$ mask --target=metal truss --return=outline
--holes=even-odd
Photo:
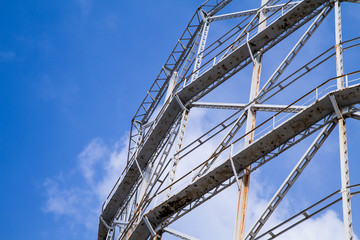
[[[177,166],[180,159],[179,151],[180,151],[182,146],[185,134],[185,131],[188,120],[189,112],[188,110],[184,110],[182,114],[180,126],[177,143],[176,150],[174,157],[173,156],[172,161],[169,176],[169,185],[171,186],[174,181],[175,179],[175,175]],[[168,197],[170,197],[171,192],[172,188],[170,187],[168,190]]]
[[[149,205],[145,200],[149,197],[155,185],[158,183],[160,184],[155,194],[163,184],[168,176],[171,184],[175,176],[176,166],[179,159],[179,154],[175,154],[173,158],[173,165],[171,169],[171,173],[161,180],[160,181],[160,177],[167,166],[165,162],[175,141],[176,136],[178,136],[178,148],[177,153],[181,148],[182,142],[184,137],[184,133],[186,126],[188,115],[188,111],[189,110],[185,109],[179,121],[173,128],[167,136],[168,141],[164,141],[166,142],[165,149],[159,159],[160,159],[158,163],[156,163],[155,168],[148,182],[142,182],[146,185],[145,187],[145,191],[143,196],[138,196],[138,202],[137,209],[138,213],[136,217],[139,218],[139,215],[142,215],[142,211]],[[202,16],[204,20],[202,27],[201,36],[199,31],[197,39],[200,38],[200,42],[196,39],[181,71],[179,76],[180,78],[185,75],[191,65],[191,61],[195,55],[195,50],[199,44],[198,53],[196,59],[194,67],[194,71],[200,66],[203,52],[205,47],[205,44],[209,27],[209,23],[207,21],[206,13],[202,11]],[[157,160],[159,154],[162,150],[161,147],[150,161],[150,165],[156,158]],[[169,98],[174,90],[169,87],[167,96],[165,100]],[[171,190],[169,188],[169,193]]]
[[[137,165],[139,165],[138,163]]]
[[[306,138],[316,132],[320,129],[334,121],[336,117],[330,116],[324,119],[320,122],[314,125],[310,128],[302,132],[298,135],[290,139],[271,152],[267,154],[257,161],[253,163],[251,170],[246,173],[249,174],[276,157],[285,151]],[[236,182],[236,177],[241,178],[245,175],[245,172],[240,172],[238,176],[234,176],[230,178],[226,181],[207,193],[207,194],[196,200],[190,204],[170,218],[169,224],[173,222],[192,210],[219,193]]]
[[[339,112],[339,108],[335,97],[332,97],[332,103],[338,118],[339,132],[340,167],[341,171],[342,202],[344,228],[345,234],[344,238],[352,240],[354,237],[352,221],[352,214],[351,205],[350,190],[347,188],[350,186],[349,171],[349,166],[347,142],[347,131],[346,122],[343,117],[341,112]],[[336,61],[337,83],[337,88],[342,90],[345,86],[344,82],[343,59],[342,32],[341,12],[340,1],[338,0],[334,2],[335,6],[335,23]]]
[[[259,95],[259,99],[256,97],[255,101],[262,103],[267,101],[274,96],[295,82],[302,78],[307,74],[334,57],[336,53],[335,52],[335,45],[334,45],[323,52],[308,62],[304,65],[293,72],[281,80],[276,82],[270,87],[262,90]],[[358,38],[354,38],[343,42],[343,45],[347,45],[342,50],[349,50],[360,45],[360,44],[356,42],[360,39]],[[266,93],[266,97],[264,96]],[[268,82],[271,83],[271,81]]]
[[[99,220],[99,230],[98,239],[114,240],[116,227],[119,228],[118,240],[147,239],[151,236],[155,239],[160,239],[162,232],[167,232],[183,239],[196,239],[166,227],[172,223],[233,184],[246,178],[254,171],[314,133],[322,129],[318,136],[277,192],[260,218],[245,239],[258,239],[265,236],[256,237],[262,227],[320,147],[338,122],[342,129],[339,134],[342,139],[342,163],[345,163],[342,188],[344,208],[351,212],[350,197],[357,193],[351,193],[348,172],[347,145],[345,119],[349,117],[360,120],[360,86],[349,84],[347,76],[358,72],[344,75],[342,69],[338,73],[336,78],[330,79],[308,93],[302,98],[289,105],[264,104],[269,99],[328,60],[335,56],[342,66],[342,52],[360,45],[358,37],[344,42],[339,35],[335,46],[327,50],[287,76],[282,78],[284,72],[333,8],[340,14],[339,1],[315,0],[290,1],[278,4],[279,0],[267,0],[259,9],[216,15],[232,0],[208,0],[198,8],[161,70],[137,111],[131,123],[127,165],[105,202]],[[209,103],[197,101],[252,62],[255,63],[265,53],[308,22],[314,19],[302,36],[257,94],[244,104],[236,103]],[[225,119],[185,146],[183,144],[189,111],[192,107],[236,110]],[[178,162],[227,129],[229,129],[209,158],[180,178],[174,179]],[[239,18],[239,23],[206,47],[206,42],[211,22]],[[275,112],[274,116],[251,128],[247,128],[245,135],[240,137],[235,136],[249,117],[249,111]],[[318,89],[325,84],[338,78],[342,85],[339,90],[326,95],[320,99]],[[288,224],[291,219],[266,232],[267,237],[275,238],[292,227],[277,231],[284,224]],[[304,106],[294,105],[306,96],[317,92],[315,101]],[[249,140],[257,128],[262,130],[262,135],[249,144],[242,146],[239,141]],[[317,203],[295,216],[305,216],[299,223],[320,212],[308,213]],[[275,117],[282,113],[295,113],[291,117],[287,117],[275,126]],[[234,154],[232,149],[235,144],[241,145],[241,150]],[[165,101],[158,114],[153,116],[161,101]],[[352,223],[349,217],[348,228],[350,237],[352,233]],[[231,149],[230,156],[223,159],[225,151]],[[341,33],[341,23],[337,22],[337,34]],[[273,127],[262,129],[273,120]],[[266,22],[267,26],[263,29],[257,28]],[[185,180],[185,187],[174,191],[175,187],[183,186]],[[355,96],[349,100],[343,96]],[[220,165],[214,166],[216,159]],[[351,3],[358,0],[346,0]]]
[[[163,172],[166,167],[165,162],[175,141],[177,135],[179,130],[180,123],[179,119],[170,132],[171,134],[167,135],[167,136],[160,145],[157,152],[150,163],[153,163],[155,159],[159,159],[152,173],[147,186],[146,187],[144,196],[137,196],[137,192],[142,182],[143,178],[142,174],[137,180],[123,201],[122,207],[118,210],[114,219],[122,219],[128,222],[131,220],[133,221],[136,220],[134,213],[137,212],[136,217],[138,218],[139,214],[143,212],[144,208],[148,205],[144,205],[146,199],[149,195],[153,189],[156,184],[159,183],[162,185],[165,180],[161,180],[160,178]],[[137,198],[139,203],[135,210],[135,205]],[[110,228],[109,232],[115,228]]]
[[[278,112],[283,111],[281,112],[295,113],[301,111],[306,107],[304,106],[287,106],[283,105],[263,104],[254,104],[249,107],[256,111],[274,112]],[[196,102],[191,104],[192,107],[201,108],[221,109],[238,110],[242,110],[248,107],[248,104],[228,103],[212,103],[200,102]]]
[[[250,231],[244,239],[247,240],[254,239],[261,229],[280,203],[304,170],[308,164],[325,141],[337,124],[335,122],[331,122],[323,128],[306,152],[298,162],[293,169],[289,175],[277,191],[268,204],[265,210],[253,226]]]
[[[205,16],[205,21],[201,36],[199,47],[194,66],[194,70],[192,75],[191,77],[191,81],[192,81],[197,78],[199,74],[199,70],[201,66],[202,58],[203,60],[203,55],[205,48],[207,38],[210,26],[210,23],[206,17]]]
[[[223,152],[225,148],[227,148],[236,134],[241,128],[245,122],[247,118],[247,112],[243,112],[240,117],[236,120],[229,132],[227,133],[223,139],[215,149],[214,151],[211,155],[207,163],[200,168],[192,180],[193,181],[197,178],[201,177],[203,175],[210,169],[212,165],[216,160],[221,152]]]
[[[279,67],[272,76],[268,82],[275,83],[276,79],[280,77],[281,74],[291,62],[302,47],[311,36],[332,8],[333,7],[326,7],[322,11],[316,19],[310,26],[303,36],[298,42],[285,59],[280,65]],[[232,139],[241,127],[245,120],[246,119],[242,119],[245,114],[243,114],[235,123],[233,127],[229,132],[224,138],[224,139],[215,150],[212,155],[212,160],[202,167],[196,175],[193,180],[197,177],[199,177],[206,173],[216,159],[220,152],[222,152],[224,148],[228,146]],[[248,24],[249,28],[252,28],[255,22],[254,23],[255,18]],[[257,95],[255,98],[261,100],[261,96]],[[232,48],[227,49],[232,51]],[[223,55],[226,56],[228,52]],[[239,38],[239,43],[241,40]]]
[[[284,31],[266,44],[261,49],[261,53],[263,54],[299,28],[309,21],[314,17],[320,13],[323,9],[330,4],[326,2],[318,8],[314,9],[314,10],[292,26],[289,26],[289,28],[284,29]],[[250,63],[253,61],[249,55],[244,61],[230,70],[226,72],[223,76],[218,78],[206,88],[199,93],[191,99],[191,102],[195,102],[210,92],[221,84],[228,79],[234,75]],[[254,52],[253,57],[256,57],[258,53],[256,53],[259,49],[254,48],[250,49]],[[291,13],[290,9],[289,12],[284,14],[281,18]],[[250,41],[257,36],[262,34],[260,33],[248,40]],[[235,51],[239,48],[235,48],[231,51]],[[266,28],[271,28],[271,23],[270,25]],[[231,49],[231,45],[230,47],[229,49]]]
[[[251,10],[243,11],[226,14],[213,16],[214,17],[209,18],[209,21],[212,22],[217,21],[224,20],[241,17],[248,16],[252,16],[258,13],[259,11],[259,9],[253,9]],[[271,12],[281,10],[287,10],[293,7],[300,2],[298,1],[294,1],[296,2],[292,2],[284,4],[272,5],[264,6],[264,9],[263,7],[262,11],[267,12]]]
[[[171,191],[172,190],[171,186],[175,179],[175,176],[177,165],[180,160],[180,153],[184,139],[185,131],[189,115],[189,111],[188,109],[184,109],[182,115],[180,133],[179,131],[178,142],[176,152],[173,161],[169,176],[170,176],[169,181],[170,189],[169,187],[168,193],[168,197],[170,197]],[[210,24],[207,17],[205,16],[204,24],[200,39],[200,41],[197,55],[195,60],[193,73],[191,77],[191,82],[198,77],[199,73],[199,69],[201,65],[203,59],[203,55],[205,48],[208,34],[209,30]]]
[[[141,128],[145,124],[146,124],[158,105],[164,94],[168,85],[169,80],[175,71],[177,71],[183,63],[192,48],[195,39],[203,24],[203,19],[204,11],[208,16],[212,16],[224,7],[231,2],[231,0],[213,1],[208,1],[199,7],[193,16],[174,48],[151,87],[138,109],[133,119],[131,124],[128,157],[129,162],[136,151],[140,132],[137,129],[136,124],[139,123]]]
[[[167,228],[162,229],[165,230],[163,231],[171,234],[181,239],[188,240],[199,240],[199,239],[192,237],[180,232],[173,229]]]
[[[215,126],[199,137],[184,147],[179,151],[180,156],[179,157],[180,159],[186,156],[211,139],[219,134],[230,126],[231,126],[236,122],[237,118],[234,118],[242,111],[237,111]]]
[[[273,89],[276,82],[280,77],[285,70],[290,64],[295,57],[310,38],[314,33],[332,9],[332,6],[327,6],[329,7],[325,7],[305,32],[299,40],[285,58],[271,76],[266,82],[260,91],[256,99],[257,102],[261,102],[261,100],[269,90]],[[280,83],[275,87],[283,88]]]
[[[154,227],[159,227],[159,224],[169,219],[169,223],[180,217],[199,205],[219,192],[223,190],[225,186],[223,182],[227,183],[230,178],[231,184],[235,181],[231,181],[233,174],[227,175],[228,177],[224,178],[224,169],[229,168],[230,164],[226,161],[221,165],[205,176],[192,183],[168,200],[162,203],[146,214]],[[275,147],[272,145],[266,145],[265,141],[272,141],[272,144],[276,144],[271,140],[273,135],[276,135],[284,129],[292,129],[288,125],[297,124],[295,123],[304,121],[299,119],[306,116],[315,117],[313,113],[313,109],[321,110],[322,115],[326,114],[323,110],[332,111],[331,102],[327,96],[326,96],[292,118],[281,125],[277,127],[276,131],[273,131],[265,135],[261,140],[259,139],[239,153],[233,156],[236,167],[244,169],[248,164],[254,163],[257,165],[251,169],[257,169],[257,168],[284,151],[330,122],[335,120],[332,116],[323,118],[320,123],[314,123],[308,126],[301,126],[305,129],[287,140],[285,144],[281,144],[273,150],[261,157],[250,149],[257,149],[258,152],[268,151],[259,149],[259,146],[265,147],[266,149]],[[146,236],[146,232],[143,226],[142,220],[132,233],[130,239],[137,239],[141,236]],[[349,92],[359,90],[357,86],[354,88],[349,88],[336,93],[341,95],[348,94]],[[201,195],[196,188],[200,187],[206,182],[207,188],[206,192],[203,190]],[[344,107],[352,102],[360,101],[353,98],[351,102],[340,102],[339,106]],[[186,198],[186,202],[188,202],[190,196],[193,198],[189,205],[184,203],[180,198]],[[243,161],[249,157],[252,158],[257,158],[260,160],[250,161]],[[156,217],[160,208],[161,210],[161,218]],[[216,182],[210,183],[209,179],[217,179]],[[219,173],[223,174],[218,176],[212,176],[213,174],[217,175]],[[170,215],[166,218],[165,212]],[[336,99],[342,99],[339,95]],[[188,195],[191,191],[193,195],[189,195]],[[167,205],[172,206],[168,209]],[[176,200],[177,204],[172,201]],[[239,162],[243,162],[238,166]],[[282,137],[286,137],[284,134]],[[281,141],[279,138],[277,141]],[[222,181],[220,176],[222,176]]]
[[[296,214],[279,224],[257,237],[254,239],[256,240],[264,238],[269,239],[274,239],[292,228],[305,221],[309,219],[319,213],[338,202],[342,200],[342,197],[335,198],[337,195],[342,193],[342,188],[336,191],[317,202],[305,209]],[[349,186],[347,188],[348,190],[356,188],[359,188],[360,184]],[[351,193],[351,196],[354,196],[360,193],[360,191],[355,191]],[[285,229],[279,230],[278,229],[282,227],[287,224],[289,225]],[[277,230],[279,231],[275,234],[276,229]]]
[[[152,161],[154,167],[147,185],[143,196],[135,197],[135,194],[142,181],[141,177],[137,183],[134,187],[132,192],[128,195],[128,199],[124,205],[126,207],[120,210],[117,218],[121,218],[121,214],[126,214],[126,209],[132,206],[130,200],[132,198],[139,198],[137,210],[137,217],[142,214],[144,210],[148,205],[146,200],[153,191],[156,184],[161,184],[157,188],[159,189],[165,181],[167,177],[167,175],[164,177],[163,173],[169,163],[168,159],[169,155],[179,133],[181,126],[182,119],[180,117],[177,122],[173,127],[173,128],[165,141],[164,147],[160,148],[158,152],[154,157]],[[128,216],[127,221],[131,220],[132,216]],[[158,162],[154,163],[155,159],[159,159]],[[160,178],[163,177],[163,179]]]

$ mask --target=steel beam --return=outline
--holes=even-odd
[[[355,120],[360,120],[360,113],[358,112],[354,113],[353,113],[349,116],[352,118],[357,119]]]
[[[241,171],[251,164],[257,161],[275,149],[283,143],[299,134],[330,114],[332,114],[334,111],[330,98],[327,94],[326,96],[317,101],[301,112],[297,114],[276,128],[257,140],[246,148],[235,154],[232,158],[237,172]],[[189,185],[179,192],[147,213],[148,218],[153,226],[159,226],[162,222],[181,210],[194,201],[223,183],[233,177],[233,173],[230,161],[226,161],[205,175]],[[360,102],[360,85],[356,85],[351,87],[332,92],[336,98],[339,107],[343,108]],[[145,223],[141,220],[132,233],[129,239],[146,239],[150,234],[146,229]]]
[[[302,36],[284,59],[271,76],[266,82],[259,92],[259,94],[256,99],[259,103],[268,92],[277,86],[282,90],[284,87],[280,85],[280,83],[276,84],[277,81],[297,55],[310,38],[314,33],[332,9],[332,6],[328,6],[322,10],[322,11],[308,28]]]
[[[352,222],[351,197],[350,192],[347,186],[350,186],[349,171],[348,155],[347,144],[347,131],[345,119],[343,117],[339,118],[338,116],[339,136],[340,162],[341,174],[342,199],[344,231],[344,239],[348,240],[352,240],[354,238]],[[338,0],[335,3],[335,38],[336,46],[335,44],[336,54],[336,70],[338,78],[337,79],[337,89],[344,89],[343,66],[343,58],[342,35],[341,10],[340,1]],[[333,99],[335,106],[337,102],[334,95]],[[337,109],[337,115],[341,115]]]
[[[202,15],[205,10],[209,18],[215,14],[232,1],[233,0],[224,0],[216,1],[210,0],[203,4],[197,9],[183,33],[166,61],[157,77],[147,93],[145,97],[134,116],[131,124],[130,133],[128,155],[128,163],[137,150],[137,141],[136,141],[138,133],[133,123],[137,121],[142,124],[146,124],[155,110],[164,94],[169,83],[169,79],[173,76],[174,72],[179,70],[184,63],[192,49],[199,32],[202,27],[203,23]]]
[[[237,12],[219,15],[214,16],[208,19],[211,22],[223,20],[231,19],[246,16],[250,16],[254,15],[258,13],[259,9],[254,9],[250,10],[242,11]],[[293,2],[285,4],[281,4],[270,6],[265,6],[263,9],[264,12],[269,12],[276,11],[280,9],[289,9],[293,7],[301,1],[296,1],[294,2]]]
[[[277,207],[284,198],[287,193],[312,159],[316,153],[325,141],[335,127],[336,125],[333,121],[326,126],[322,130],[318,135],[305,153],[295,166],[291,172],[269,202],[264,212],[255,223],[246,237],[245,240],[253,240],[260,231]]]
[[[258,94],[260,85],[260,80],[262,65],[262,54],[260,49],[257,56],[253,61],[254,64],[252,73],[251,84],[250,88],[249,101],[251,104],[249,109],[246,110],[247,114],[246,127],[245,131],[250,134],[245,135],[244,143],[244,148],[253,143],[255,135],[256,114],[256,110],[251,107],[254,103],[254,101]],[[245,229],[245,223],[246,219],[248,198],[250,179],[250,172],[241,178],[241,185],[240,190],[238,193],[238,201],[237,212],[235,221],[234,236],[234,240],[242,240],[244,235]],[[262,10],[259,14],[259,25],[258,30],[259,32],[263,31],[266,27],[266,13]],[[266,0],[261,0],[261,6],[265,6]],[[251,170],[251,165],[243,172],[246,173]]]
[[[209,161],[198,170],[196,174],[192,180],[193,181],[197,178],[201,177],[202,176],[210,169],[212,165],[216,160],[221,152],[226,148],[227,148],[236,134],[241,128],[245,122],[247,118],[247,112],[243,112],[240,116],[235,122],[232,127],[229,131],[223,138],[222,140],[218,145],[213,152],[210,157],[210,161]]]
[[[255,56],[260,49],[263,54],[281,41],[321,12],[324,7],[328,6],[329,0],[311,1],[303,1],[280,17],[272,23],[263,31],[257,34],[248,41]],[[251,60],[250,54],[246,42],[236,48],[230,45],[231,54],[225,54],[227,58],[221,58],[223,52],[215,57],[222,59],[214,65],[208,70],[197,79],[201,79],[204,81],[195,81],[184,89],[191,92],[199,92],[193,95],[189,95],[185,100],[197,101],[249,64]],[[203,67],[209,66],[206,63]],[[212,60],[207,63],[212,63]]]
[[[257,111],[276,112],[281,112],[279,111],[294,113],[298,112],[306,108],[305,106],[293,106],[289,107],[285,105],[264,104],[254,104],[250,106],[253,110]],[[242,110],[248,107],[250,105],[248,104],[228,103],[214,103],[200,102],[196,102],[191,104],[191,107],[203,108],[222,109],[238,110]]]
[[[269,49],[296,29],[304,24],[308,21],[315,15],[318,8],[329,0],[307,0],[303,1],[283,15],[271,24],[263,31],[257,34],[249,40],[254,52],[261,50],[265,46]],[[177,93],[180,99],[185,105],[196,96],[202,95],[208,90],[210,85],[217,84],[227,79],[229,72],[234,73],[233,69],[239,70],[239,66],[243,67],[247,64],[247,60],[250,56],[245,43],[237,48],[226,57],[216,64],[203,74]],[[160,112],[154,123],[146,134],[136,157],[141,169],[145,169],[151,158],[182,110],[177,101],[173,98],[167,102]],[[105,206],[101,215],[105,221],[109,222],[113,221],[116,214],[139,177],[140,173],[134,161],[130,161],[121,182],[115,188]],[[103,224],[99,222],[99,239],[104,239],[107,231]]]
[[[167,228],[162,229],[165,231],[163,232],[167,232],[181,239],[186,240],[200,240],[196,238],[180,232],[173,229]]]
[[[252,172],[268,162],[276,157],[285,151],[298,143],[314,133],[322,128],[327,124],[334,121],[335,118],[332,116],[330,116],[325,118],[319,122],[313,125],[309,128],[285,142],[271,152],[268,153],[256,162],[252,164],[252,169],[248,172]],[[194,201],[184,208],[172,216],[171,215],[169,223],[171,223],[175,221],[194,209],[213,197],[214,196],[229,187],[236,182],[235,176],[229,179],[205,194],[198,199]],[[239,178],[242,178],[244,176],[244,172],[240,172],[238,175]],[[234,171],[236,172],[236,168]]]
[[[170,185],[174,182],[177,165],[180,160],[180,156],[179,152],[181,151],[183,141],[185,133],[187,122],[189,115],[189,110],[187,109],[183,109],[183,111],[181,119],[180,129],[178,137],[178,141],[176,150],[175,154],[173,158],[173,162],[170,171],[169,176],[169,185]],[[206,45],[207,38],[210,26],[210,22],[209,22],[207,17],[203,15],[204,21],[202,32],[200,37],[200,41],[197,54],[195,60],[193,73],[191,77],[191,82],[198,77],[199,73],[199,68],[200,68],[203,57],[204,50]],[[170,187],[168,191],[168,197],[170,196],[172,188]]]
[[[282,222],[254,239],[257,240],[266,237],[266,239],[274,239],[284,233],[288,231],[297,225],[309,219],[319,213],[338,202],[343,198],[336,196],[341,193],[342,189],[336,191],[317,202]],[[359,188],[360,184],[356,184],[348,187],[349,191],[350,189]],[[360,193],[360,191],[355,191],[350,195],[354,196]],[[285,225],[288,224],[290,225],[285,228],[286,229],[278,230],[281,227],[287,226]]]

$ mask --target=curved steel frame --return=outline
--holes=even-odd
[[[360,73],[360,71],[343,74],[343,52],[360,45],[360,37],[342,42],[341,16],[340,1],[318,0],[287,1],[283,3],[278,0],[263,0],[260,8],[246,11],[217,15],[232,0],[208,0],[198,8],[151,87],[132,120],[127,165],[104,203],[99,219],[98,239],[160,239],[164,231],[175,235],[183,239],[193,238],[166,227],[176,220],[233,184],[237,183],[240,195],[239,210],[239,228],[235,233],[235,239],[258,239],[268,234],[274,239],[284,231],[274,234],[275,228],[256,236],[334,128],[339,124],[342,188],[334,194],[341,192],[342,198],[332,203],[342,200],[343,204],[345,239],[353,239],[351,212],[351,196],[355,194],[350,191],[346,128],[345,119],[350,117],[359,120],[360,86],[357,81],[347,79]],[[261,216],[244,238],[244,229],[247,197],[248,179],[249,174],[280,154],[317,131],[320,132],[283,184],[276,193]],[[197,101],[252,62],[254,66],[252,92],[248,103],[241,104],[201,103]],[[337,76],[327,80],[291,104],[283,105],[263,104],[268,100],[333,57],[336,58]],[[331,11],[335,8],[335,45],[284,78],[284,72]],[[184,147],[182,146],[189,112],[194,107],[232,109],[236,112]],[[259,91],[262,57],[266,52],[310,21],[312,22],[301,37]],[[208,159],[198,159],[203,162],[183,176],[176,179],[175,175],[177,163],[184,157],[190,157],[192,152],[219,134],[223,134],[223,139]],[[211,22],[239,18],[239,23],[206,47],[207,38]],[[255,113],[260,111],[275,112],[273,116],[255,125]],[[337,80],[337,90],[329,91],[329,84]],[[314,101],[301,105],[308,96],[315,96]],[[304,217],[300,222],[304,221],[311,216],[305,211],[300,212]],[[163,99],[164,104],[156,116],[155,111]],[[245,134],[239,137],[239,133],[243,126],[247,125]],[[261,136],[254,136],[254,130],[264,132]],[[170,190],[179,185],[183,186],[177,191]],[[241,145],[240,151],[234,153],[233,149],[237,148]],[[286,113],[291,115],[285,117],[281,116]],[[229,128],[228,133],[222,133]],[[271,128],[264,128],[270,124]]]

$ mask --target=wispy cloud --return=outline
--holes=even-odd
[[[91,230],[96,229],[96,221],[98,213],[98,200],[89,187],[85,187],[80,184],[68,184],[69,179],[65,179],[67,176],[60,176],[50,179],[51,178],[46,179],[43,185],[45,189],[46,201],[42,209],[46,213],[52,213],[57,219],[63,217],[62,219],[64,223],[72,227],[83,225],[87,229]]]
[[[74,193],[73,189],[68,190],[66,189],[60,189],[60,186],[59,179],[55,180],[50,179],[46,179],[43,185],[46,189],[48,199],[47,200],[45,205],[43,209],[46,212],[50,212],[61,215],[72,215],[76,213],[76,207],[77,197]]]
[[[189,213],[175,223],[170,227],[200,239],[232,239],[234,230],[235,220],[235,216],[237,201],[237,187],[234,185],[203,205]],[[326,240],[339,240],[344,238],[343,227],[343,223],[340,216],[332,210],[327,210],[304,222],[275,239],[286,240],[301,240],[305,239],[310,240],[315,240],[319,239]],[[251,190],[249,195],[247,212],[246,227],[246,233],[255,222],[265,208],[271,196],[269,189],[274,190],[274,186],[268,183],[265,185],[260,172],[257,172],[251,176]],[[291,217],[289,213],[294,211],[294,202],[284,199],[274,213],[266,223],[262,230],[266,230],[284,221],[287,217]]]
[[[104,160],[104,158],[106,158],[109,153],[109,149],[108,148],[103,142],[100,138],[94,138],[88,145],[80,154],[78,158],[79,160],[79,164],[80,170],[83,176],[87,181],[87,182],[91,183],[93,182],[96,169],[95,167],[100,160]]]
[[[96,234],[98,220],[101,204],[106,198],[125,165],[126,157],[126,137],[121,141],[109,146],[100,138],[94,138],[81,152],[78,157],[78,165],[75,172],[71,175],[47,179],[44,183],[47,199],[43,210],[48,213],[52,213],[57,217],[75,220],[78,225],[82,224],[89,230]],[[237,197],[237,187],[234,185],[174,223],[171,227],[201,239],[231,239],[233,235]],[[337,213],[330,209],[309,220],[281,236],[277,239],[290,239],[294,240],[307,239],[311,240],[320,239],[326,240],[343,239],[343,224],[341,218]],[[265,208],[277,186],[263,179],[261,169],[252,174],[246,226],[248,230]],[[299,207],[299,200],[289,198],[283,200],[276,211],[268,221],[264,230],[283,221]],[[188,141],[196,137],[209,122],[207,110],[202,109],[194,112],[190,117],[193,124],[189,124],[186,134]],[[209,155],[216,145],[215,141],[210,141],[207,147],[192,156],[191,160],[203,160]],[[193,167],[194,161],[192,163],[184,161],[178,166],[177,177],[183,175],[186,170]],[[77,179],[74,175],[80,175],[82,182]],[[199,161],[195,161],[196,166]]]
[[[60,173],[58,176],[46,179],[43,184],[46,198],[42,210],[46,213],[51,213],[57,218],[64,218],[67,225],[83,226],[88,230],[96,234],[98,219],[101,209],[101,205],[104,200],[119,176],[126,160],[125,155],[127,148],[124,139],[109,146],[104,143],[102,139],[98,138],[94,138],[80,153],[77,160],[77,165],[74,171],[66,174]]]

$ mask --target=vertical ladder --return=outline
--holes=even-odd
[[[180,154],[178,153],[182,150],[181,149],[183,143],[186,127],[188,120],[189,111],[188,109],[184,109],[182,115],[180,126],[180,130],[178,138],[177,149],[176,149],[169,175],[169,185],[170,185],[169,189],[167,193],[167,197],[171,197],[170,196],[172,190],[172,186],[171,186],[175,179],[175,175],[178,163],[180,159]],[[201,66],[202,61],[207,39],[210,26],[210,21],[209,23],[208,18],[205,11],[202,11],[202,15],[204,22],[204,23],[200,39],[199,46],[196,57],[194,67],[194,69],[191,77],[191,81],[193,81],[197,78],[199,74],[199,70]]]
[[[182,114],[178,136],[178,138],[175,152],[176,152],[175,156],[173,158],[173,162],[170,170],[169,179],[169,184],[170,186],[167,193],[167,197],[171,197],[170,196],[172,190],[172,186],[170,185],[174,182],[175,178],[175,175],[177,167],[177,165],[180,159],[179,158],[180,155],[179,152],[181,150],[185,134],[186,127],[188,120],[188,110],[184,110]]]

